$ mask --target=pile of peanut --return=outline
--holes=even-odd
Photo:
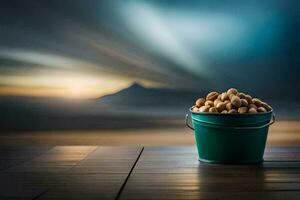
[[[192,112],[199,112],[220,113],[228,114],[241,113],[251,113],[266,112],[272,110],[272,107],[266,103],[257,98],[253,98],[249,95],[241,92],[234,88],[230,88],[225,92],[221,93],[215,92],[211,92],[207,95],[205,99],[204,98],[200,98],[196,100],[195,104],[192,108]]]

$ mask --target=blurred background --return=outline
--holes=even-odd
[[[204,96],[209,91],[224,91],[231,87],[260,98],[272,105],[279,121],[270,129],[269,144],[281,145],[288,144],[300,145],[300,121],[300,87],[299,80],[300,36],[299,32],[300,18],[300,2],[291,0],[239,1],[235,0],[219,1],[145,1],[51,0],[27,1],[2,0],[0,7],[0,145],[113,145],[117,144],[132,145],[193,144],[193,136],[184,126],[184,116],[197,98]]]

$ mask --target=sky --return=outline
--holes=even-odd
[[[247,1],[227,0],[222,2],[213,0],[206,1],[140,1],[56,0],[48,1],[42,0],[28,1],[2,0],[0,4],[0,95],[43,96],[71,98],[94,98],[117,91],[128,86],[135,81],[149,87],[165,87],[196,91],[207,90],[223,90],[232,87],[254,93],[267,93],[274,96],[278,95],[300,97],[299,92],[289,91],[300,91],[299,76],[300,39],[299,35],[300,13],[300,1],[269,0],[263,1]]]

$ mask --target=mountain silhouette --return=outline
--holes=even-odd
[[[201,96],[205,96],[206,92],[196,92],[180,90],[165,88],[151,88],[145,87],[140,84],[136,82],[130,86],[119,91],[113,94],[107,95],[99,98],[99,101],[104,104],[107,104],[115,106],[164,106],[162,107],[171,106],[178,106],[180,107],[185,106],[189,107],[194,103],[195,99]]]

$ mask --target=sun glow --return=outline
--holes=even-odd
[[[102,77],[95,76],[89,75],[71,75],[61,74],[60,76],[56,75],[25,76],[12,76],[4,75],[0,76],[0,84],[7,85],[0,87],[0,95],[14,95],[37,96],[47,96],[69,98],[94,98],[117,91],[125,87],[131,83],[131,81],[108,76]]]
[[[13,65],[11,67],[7,66],[3,69],[0,68],[0,95],[25,96],[44,96],[51,97],[74,98],[95,98],[112,93],[129,86],[133,82],[138,81],[145,85],[155,85],[155,81],[149,81],[142,78],[136,78],[127,74],[117,73],[106,66],[96,62],[90,62],[76,58],[61,56],[44,52],[25,51],[21,49],[12,49],[0,48],[0,59],[3,58],[15,62],[24,62],[24,66],[17,68]]]

